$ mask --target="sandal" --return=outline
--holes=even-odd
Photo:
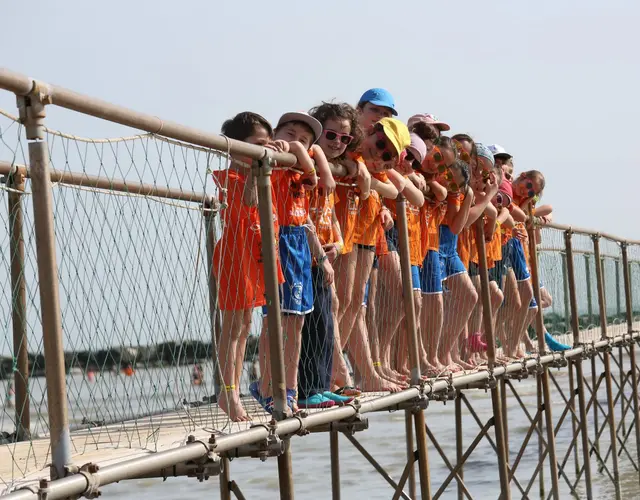
[[[332,400],[327,398],[322,394],[315,393],[311,395],[305,399],[300,399],[298,402],[299,406],[306,409],[314,409],[329,408],[334,406],[337,404]]]
[[[344,386],[332,392],[340,396],[355,397],[359,397],[362,393],[359,389],[359,388],[351,386]]]
[[[355,399],[353,396],[347,396],[339,395],[329,391],[322,392],[323,397],[328,399],[338,404],[342,405],[347,404],[351,402]]]
[[[486,352],[488,347],[486,343],[481,340],[481,332],[477,332],[470,335],[467,339],[467,345],[471,352]]]

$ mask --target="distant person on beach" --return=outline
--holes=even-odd
[[[12,382],[9,382],[5,398],[5,407],[8,408],[13,408],[14,406],[13,400],[14,398],[15,392],[14,387]]]

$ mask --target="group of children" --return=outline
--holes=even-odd
[[[487,346],[483,328],[476,226],[481,219],[486,247],[493,319],[505,362],[536,349],[526,333],[537,309],[528,264],[528,239],[525,222],[534,216],[538,226],[551,220],[552,207],[539,204],[546,180],[537,169],[515,175],[512,155],[498,145],[484,146],[466,134],[442,135],[451,128],[430,114],[414,114],[406,124],[398,120],[393,97],[385,89],[373,88],[363,94],[355,108],[345,103],[323,103],[308,112],[285,113],[274,128],[260,115],[245,111],[222,124],[223,136],[294,155],[298,161],[293,168],[275,167],[271,176],[281,306],[287,403],[292,413],[301,408],[324,408],[348,402],[365,391],[399,391],[409,385],[409,342],[405,324],[396,207],[398,194],[405,200],[414,305],[417,313],[423,377],[436,377],[475,368],[485,363]],[[258,210],[257,181],[249,158],[233,155],[228,169],[213,173],[220,191],[222,232],[214,251],[213,271],[222,319],[218,353],[222,382],[218,403],[233,421],[250,420],[240,400],[239,388],[246,345],[255,308],[261,306],[266,319],[262,235]],[[250,384],[250,391],[268,413],[273,409],[267,323],[264,319],[259,346],[261,380]],[[542,287],[540,307],[549,307],[552,297]]]

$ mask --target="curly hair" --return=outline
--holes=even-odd
[[[344,153],[337,159],[342,159],[348,152],[352,152],[357,150],[363,138],[363,133],[358,121],[358,114],[357,110],[347,103],[335,103],[323,101],[321,105],[312,108],[309,112],[310,115],[318,120],[324,126],[327,120],[347,120],[350,124],[350,134],[354,138],[347,147]]]
[[[436,128],[432,125],[425,122],[417,122],[410,127],[409,131],[414,133],[420,137],[424,141],[428,140],[435,143],[438,139],[440,135]]]

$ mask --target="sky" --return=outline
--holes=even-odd
[[[480,142],[501,144],[514,155],[517,170],[540,169],[548,179],[543,201],[553,204],[556,222],[596,229],[640,240],[640,227],[635,219],[640,160],[636,150],[637,118],[640,114],[640,65],[638,61],[640,3],[632,1],[464,1],[452,2],[384,1],[262,2],[247,0],[242,2],[113,0],[97,9],[92,1],[67,0],[50,9],[50,2],[32,0],[27,11],[20,2],[4,2],[0,38],[0,64],[9,69],[115,103],[212,132],[219,132],[222,121],[245,109],[259,112],[274,123],[283,112],[308,109],[326,99],[356,103],[366,88],[385,87],[393,93],[402,120],[421,112],[433,113],[453,126],[451,131],[469,133]],[[48,126],[88,138],[129,134],[123,127],[55,108],[48,111]],[[0,109],[15,111],[15,97],[0,90]]]

